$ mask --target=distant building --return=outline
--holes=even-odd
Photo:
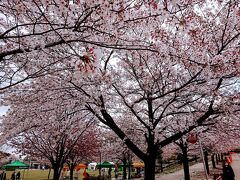
[[[31,158],[27,156],[28,157],[25,157],[23,161],[25,162],[23,163],[29,164],[29,168],[32,169],[42,169],[43,167],[43,165],[41,164],[42,163],[37,160],[33,158]]]
[[[31,169],[41,169],[41,163],[37,161],[33,160],[27,163],[29,164]]]

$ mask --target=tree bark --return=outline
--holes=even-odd
[[[155,180],[155,173],[156,161],[159,150],[159,147],[155,145],[154,140],[155,135],[149,128],[148,130],[148,137],[145,133],[145,137],[148,144],[147,155],[145,159],[143,160],[145,165],[144,170],[144,180]]]
[[[73,174],[75,166],[76,165],[71,164],[69,167],[70,173],[70,180],[73,180]]]
[[[125,145],[137,156],[142,160],[144,161],[145,165],[145,180],[154,180],[155,174],[155,169],[156,163],[155,165],[157,151],[159,147],[163,147],[181,138],[181,137],[197,127],[197,126],[193,125],[186,129],[186,130],[178,132],[167,138],[163,140],[156,143],[155,144],[155,140],[154,131],[148,125],[144,123],[148,131],[148,135],[147,137],[147,132],[145,136],[147,143],[147,149],[148,147],[147,153],[144,152],[129,138],[127,136],[121,128],[117,125],[112,117],[107,111],[105,107],[105,104],[104,99],[102,95],[99,96],[101,111],[100,109],[101,115],[96,112],[88,103],[84,106],[97,117],[100,121],[106,125],[112,130],[113,130],[120,139],[124,141]],[[154,115],[152,107],[152,102],[151,93],[149,96],[149,93],[147,98],[148,104],[148,108],[149,120],[151,121],[154,128],[158,125],[158,121],[154,121],[153,115]],[[207,111],[200,117],[195,121],[199,124],[202,124],[206,119],[214,113],[214,111],[211,103]],[[115,86],[113,86],[116,90],[119,95],[123,97],[123,96]],[[149,157],[154,159],[149,160]],[[145,122],[143,121],[140,119],[141,122]],[[86,94],[89,96],[91,95]],[[151,161],[151,163],[148,162]],[[149,175],[149,177],[146,176]]]
[[[189,164],[189,163],[187,151],[187,144],[185,143],[184,145],[183,143],[181,147],[183,155],[182,159],[184,171],[184,179],[186,180],[190,180]]]
[[[61,167],[56,166],[54,167],[53,168],[54,171],[53,180],[59,180],[60,176],[60,172],[62,172],[58,169]]]
[[[49,168],[48,179],[49,180],[51,171],[51,168]]]
[[[221,154],[217,154],[218,162],[221,162],[220,155]]]
[[[208,153],[206,150],[204,153],[204,159],[206,168],[207,174],[210,174],[208,160]]]
[[[224,160],[224,156],[222,152],[221,154],[220,159],[222,162]]]
[[[163,171],[163,161],[161,159],[160,164],[160,170],[162,174]]]
[[[128,169],[128,179],[131,179],[131,165],[129,160]]]
[[[128,153],[128,179],[131,179],[131,160],[129,152]]]
[[[144,180],[155,180],[155,168],[156,164],[155,166],[156,157],[153,156],[155,155],[149,155],[147,160],[144,161],[144,166],[145,164],[144,171]]]
[[[124,155],[123,162],[123,179],[126,179],[127,178],[126,173],[127,160],[125,156]]]
[[[215,170],[216,166],[215,159],[215,154],[213,154],[211,155],[212,165]]]
[[[157,152],[157,158],[156,163],[157,161],[156,166],[158,165],[157,169],[158,173],[160,170],[161,174],[163,171],[163,164],[162,151],[160,148]]]

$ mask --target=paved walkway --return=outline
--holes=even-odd
[[[232,154],[232,158],[233,160],[232,164],[231,164],[235,174],[235,180],[240,180],[240,154]]]
[[[184,174],[183,170],[180,170],[173,173],[160,175],[158,175],[156,176],[156,180],[184,180]],[[233,154],[232,157],[233,161],[232,164],[231,164],[235,174],[235,180],[240,180],[240,154]],[[198,163],[189,167],[190,171],[190,176],[195,176],[193,175],[199,172],[203,172],[204,170],[203,163]],[[199,180],[205,180],[205,178],[200,178],[202,179],[196,179]],[[140,178],[138,179],[134,179],[137,180],[141,180],[144,178]],[[211,169],[211,162],[209,162],[210,167]],[[212,180],[210,177],[208,180]],[[191,179],[193,179],[192,177]]]
[[[157,174],[155,180],[184,180],[184,174],[183,170],[179,170],[173,173],[158,175]],[[203,171],[203,165],[202,163],[198,163],[189,167],[190,171],[190,176],[195,174],[197,172]],[[143,178],[136,178],[133,180],[143,180]],[[112,180],[115,180],[115,178],[112,178]]]
[[[156,177],[156,180],[184,180],[184,174],[183,170],[180,170],[170,174],[162,175]],[[232,154],[232,158],[233,160],[232,164],[231,164],[235,174],[235,180],[240,180],[240,154]],[[198,163],[190,167],[190,176],[194,175],[197,172],[203,172],[203,165],[202,163]],[[209,162],[210,167],[211,169],[211,162]],[[204,179],[206,178],[202,179],[200,180],[206,180]],[[211,180],[210,177],[209,180]]]
[[[156,176],[156,180],[184,180],[184,173],[183,169],[181,170],[179,170],[173,173],[160,175]],[[190,177],[197,173],[198,172],[204,171],[204,168],[202,163],[198,163],[189,167],[190,173]]]

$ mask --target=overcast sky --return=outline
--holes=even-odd
[[[8,108],[5,106],[1,106],[0,109],[0,116],[4,115],[6,112]]]

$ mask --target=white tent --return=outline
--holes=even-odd
[[[96,167],[97,163],[96,162],[92,162],[88,164],[88,169],[95,170],[96,170]]]

